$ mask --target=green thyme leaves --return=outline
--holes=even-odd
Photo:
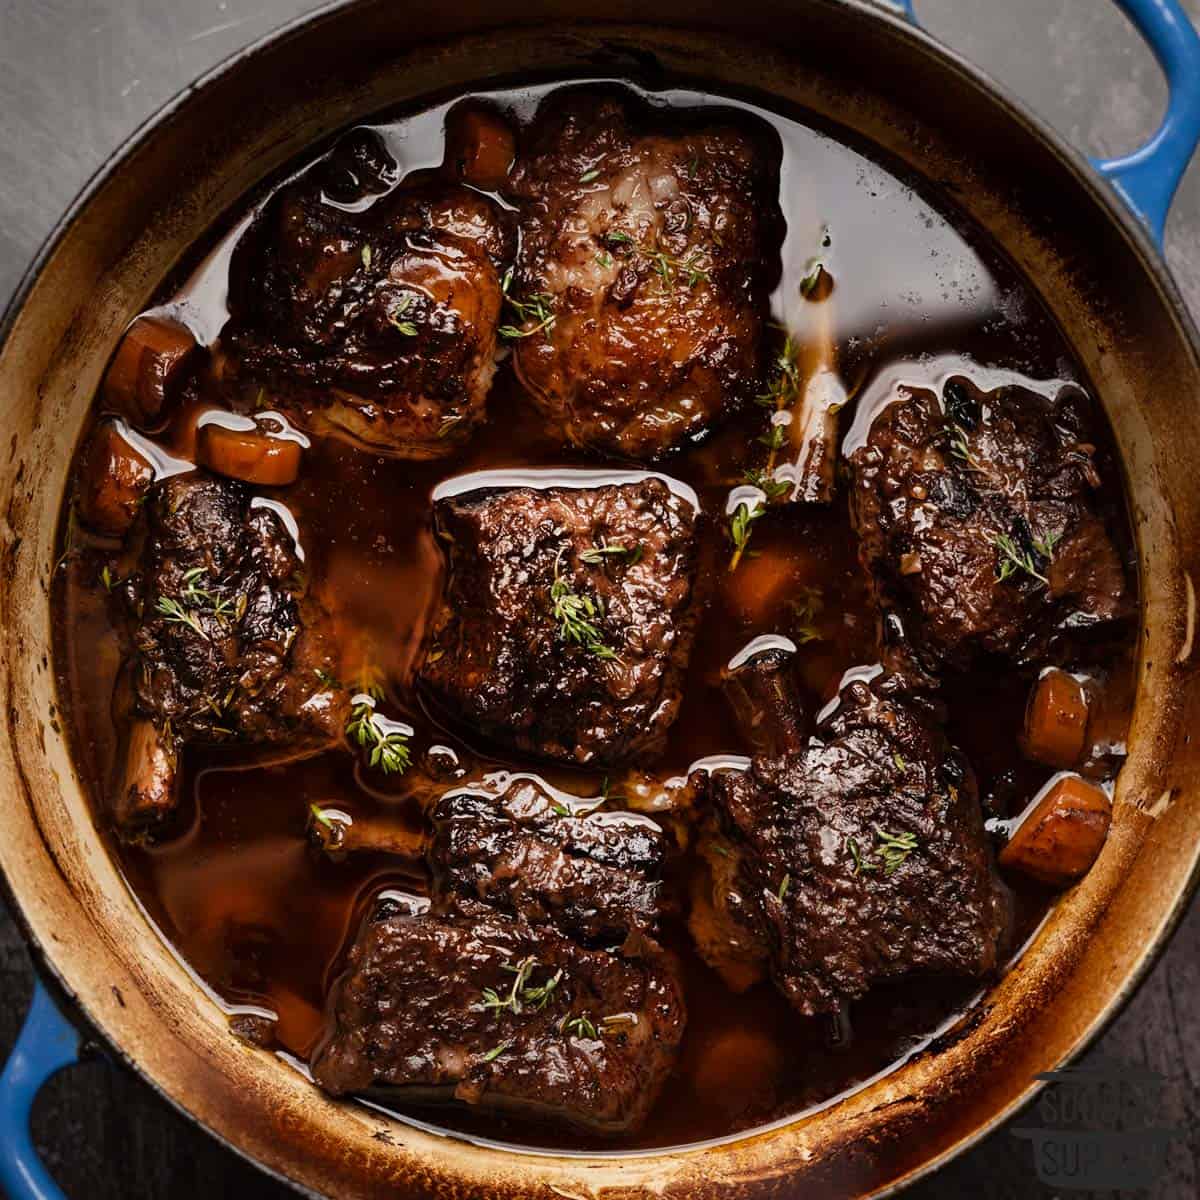
[[[536,957],[528,956],[516,964],[503,964],[502,969],[515,975],[512,983],[506,992],[502,993],[491,987],[482,990],[484,1010],[507,1011],[518,1016],[527,1010],[537,1012],[545,1008],[562,981],[563,972],[561,968],[538,985],[532,981],[532,975],[538,964]]]
[[[648,245],[638,244],[631,235],[620,231],[607,231],[601,238],[609,250],[622,250],[643,262],[659,279],[664,292],[672,292],[681,281],[690,291],[700,283],[709,281],[711,268],[698,251],[692,251],[684,258],[667,250],[658,242]],[[605,255],[611,261],[611,256]]]
[[[184,607],[176,598],[161,596],[156,600],[155,610],[169,622],[179,624],[188,627],[203,640],[210,640],[208,635],[199,621],[197,613]]]
[[[742,500],[734,509],[730,516],[729,528],[734,550],[729,566],[731,572],[736,570],[747,550],[753,531],[754,524],[766,513],[766,507],[760,502],[752,505]]]
[[[608,558],[624,558],[629,565],[633,565],[640,561],[643,555],[643,548],[640,544],[630,546],[620,543],[612,543],[602,540],[600,545],[588,548],[581,552],[579,556],[582,561],[590,565],[600,565]]]
[[[405,296],[393,311],[389,314],[388,319],[389,324],[404,336],[411,337],[418,336],[418,327],[410,320],[404,320],[405,315],[413,304],[413,296]]]
[[[513,268],[509,267],[502,280],[502,291],[505,302],[521,322],[521,326],[510,324],[499,327],[500,336],[510,340],[523,339],[544,331],[548,334],[556,319],[554,310],[555,298],[547,292],[534,292],[521,299],[512,294]]]
[[[387,774],[402,774],[410,764],[410,751],[408,743],[411,731],[406,732],[407,727],[401,726],[376,713],[374,700],[365,694],[358,697],[346,728],[346,735],[360,747],[367,751],[368,765]]]
[[[1055,548],[1062,534],[1050,534],[1040,538],[1019,539],[1009,534],[989,533],[988,540],[996,550],[998,555],[996,573],[999,580],[1004,581],[1023,574],[1046,586],[1050,584],[1044,571],[1052,561]]]
[[[846,847],[853,862],[853,874],[880,872],[886,877],[890,877],[907,859],[917,849],[919,844],[915,833],[908,831],[893,833],[874,823],[872,827],[877,841],[869,853],[863,853],[854,837],[846,840]]]
[[[155,602],[155,611],[168,622],[186,627],[203,640],[211,640],[210,635],[200,621],[200,616],[208,616],[223,625],[232,620],[239,620],[244,616],[248,601],[244,592],[233,596],[223,596],[214,591],[215,585],[201,585],[209,571],[204,567],[196,567],[184,573],[179,597],[159,596]]]
[[[596,1026],[586,1014],[581,1014],[573,1017],[565,1018],[560,1024],[560,1032],[565,1036],[571,1036],[583,1039],[597,1040],[598,1032]]]
[[[513,1045],[513,1040],[510,1039],[499,1044],[483,1055],[480,1060],[483,1063],[490,1063],[496,1059]]]
[[[603,601],[573,590],[561,572],[563,549],[556,558],[555,573],[550,592],[553,619],[557,623],[560,639],[583,647],[597,658],[611,660],[617,657],[615,651],[605,642],[603,632],[597,622],[604,617]]]
[[[876,853],[883,866],[883,872],[886,877],[892,875],[918,846],[916,835],[909,830],[895,835],[875,824],[873,828],[878,839]]]

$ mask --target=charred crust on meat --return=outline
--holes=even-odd
[[[777,201],[780,149],[775,132],[740,113],[718,108],[665,116],[621,89],[561,89],[545,100],[522,136],[508,192],[521,211],[521,241],[512,284],[516,295],[545,295],[554,320],[535,336],[522,336],[514,345],[514,365],[531,398],[567,442],[637,459],[654,458],[694,438],[761,391],[767,298],[778,274],[782,220]]]
[[[902,387],[872,423],[865,444],[852,453],[852,518],[860,540],[860,557],[878,601],[881,616],[880,641],[885,662],[925,686],[933,685],[944,669],[966,669],[981,660],[1005,661],[1024,669],[1062,652],[1079,632],[1127,617],[1133,609],[1125,569],[1096,496],[1101,481],[1093,414],[1086,396],[1076,387],[1063,387],[1055,398],[1012,385],[985,392],[963,378],[951,378],[939,397],[927,389]]]
[[[717,819],[715,833],[724,839],[730,864],[724,894],[737,900],[736,910],[722,913],[727,929],[743,931],[751,948],[756,938],[776,984],[802,1016],[831,1012],[883,981],[923,974],[984,976],[997,966],[1008,922],[1006,893],[995,875],[972,774],[936,724],[932,710],[883,678],[873,684],[855,680],[843,688],[835,711],[822,721],[801,752],[753,758],[748,771],[715,773],[707,783]]]
[[[654,821],[634,813],[589,811],[588,802],[564,802],[536,778],[518,778],[499,797],[479,792],[449,793],[433,810],[434,836],[430,857],[439,896],[471,898],[539,924],[553,923],[569,936],[593,945],[621,944],[630,930],[655,933],[663,902],[662,873],[667,851],[667,837]]]
[[[334,1030],[312,1060],[313,1079],[332,1095],[369,1091],[416,1103],[457,1102],[579,1127],[608,1136],[636,1129],[646,1118],[674,1064],[686,1021],[682,992],[670,960],[646,939],[635,958],[582,947],[549,928],[479,908],[463,913],[378,916],[364,923],[334,994]]]
[[[494,202],[479,192],[420,173],[402,180],[390,153],[375,132],[359,129],[345,136],[328,156],[275,192],[238,243],[230,266],[230,318],[221,339],[242,378],[258,382],[309,431],[337,435],[369,449],[406,458],[437,458],[453,452],[482,420],[495,365],[503,267],[514,251],[511,220]]]
[[[113,804],[114,821],[127,836],[139,836],[164,822],[175,809],[179,751],[187,743],[328,744],[341,735],[348,709],[347,693],[325,682],[334,677],[336,663],[325,610],[308,592],[293,538],[274,509],[258,505],[246,485],[196,472],[167,479],[152,489],[146,508],[137,567],[119,586],[128,614],[131,649],[120,693],[128,689],[130,716]]]
[[[660,749],[681,702],[681,685],[696,623],[696,512],[659,478],[647,477],[634,482],[602,486],[492,489],[437,500],[434,519],[449,566],[444,596],[434,618],[431,643],[418,677],[432,701],[468,726],[527,753],[577,764],[617,765],[653,757]]]

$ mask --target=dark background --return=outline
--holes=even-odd
[[[88,176],[135,127],[180,88],[233,51],[314,6],[306,0],[0,0],[0,303],[6,301],[40,242]],[[1077,145],[1093,153],[1112,154],[1131,149],[1155,126],[1164,105],[1165,87],[1149,53],[1110,0],[916,0],[924,25],[1025,99]],[[36,1140],[71,1200],[193,1199],[202,1197],[277,1198],[294,1195],[227,1152],[170,1108],[126,1070],[95,1059],[60,1076],[43,1091],[33,1116]],[[1164,1109],[1156,1122],[1183,1130],[1170,1148],[1168,1168],[1150,1195],[1156,1200],[1196,1198],[1200,1135],[1200,908],[1193,908],[1147,982],[1090,1054],[1146,1066],[1166,1077]],[[1003,1128],[939,1174],[907,1193],[915,1200],[1049,1198],[1053,1193],[1035,1181],[1028,1145]],[[1200,311],[1200,168],[1197,162],[1186,178],[1168,229],[1167,256],[1194,314]],[[32,975],[20,935],[0,902],[0,1057],[11,1047],[28,1001]],[[1183,0],[1191,16],[1200,21],[1200,0]]]

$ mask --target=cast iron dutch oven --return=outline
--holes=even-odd
[[[1200,720],[1195,581],[1200,575],[1200,344],[1157,250],[1167,207],[1200,132],[1200,42],[1175,0],[1120,0],[1160,58],[1173,88],[1168,114],[1155,139],[1128,159],[1091,165],[973,69],[916,29],[909,13],[884,11],[862,0],[409,0],[356,0],[320,11],[232,60],[168,106],[98,173],[40,253],[4,320],[0,364],[0,687],[0,869],[42,969],[64,999],[166,1098],[236,1150],[307,1190],[344,1197],[631,1197],[875,1196],[937,1166],[1014,1112],[1044,1073],[1075,1056],[1137,986],[1192,893],[1200,854]],[[823,1109],[718,1143],[614,1156],[524,1152],[439,1135],[355,1104],[331,1102],[282,1061],[233,1038],[217,1005],[157,935],[117,872],[93,823],[56,716],[48,603],[57,512],[73,448],[101,372],[119,336],[183,253],[239,196],[312,143],[384,107],[521,73],[615,75],[646,62],[720,92],[773,96],[829,119],[946,190],[1024,271],[1072,342],[1113,423],[1133,509],[1143,601],[1138,691],[1127,763],[1119,778],[1112,831],[1096,867],[1061,901],[1024,954],[955,1037]],[[41,989],[1,1084],[0,1107],[12,1118],[0,1157],[0,1182],[19,1200],[59,1194],[31,1152],[27,1109],[43,1078],[73,1059],[78,1037]]]

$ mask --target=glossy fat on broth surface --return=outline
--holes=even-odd
[[[510,360],[499,363],[483,414],[476,395],[444,458],[402,460],[314,430],[295,482],[266,490],[293,516],[304,552],[304,583],[339,654],[329,672],[350,688],[377,689],[379,712],[412,728],[409,771],[386,775],[369,767],[351,743],[290,761],[244,744],[185,746],[178,765],[179,806],[169,839],[112,845],[125,874],[163,933],[230,1010],[274,1014],[269,1044],[307,1061],[327,1037],[327,995],[381,893],[430,894],[425,862],[372,850],[325,854],[309,842],[313,808],[396,828],[419,844],[437,799],[466,781],[488,780],[497,796],[522,772],[566,793],[622,808],[624,801],[670,792],[614,766],[598,770],[544,762],[433,710],[417,683],[447,577],[435,527],[433,493],[448,481],[477,471],[589,471],[617,478],[630,462],[565,445],[561,429],[526,393]],[[763,405],[748,395],[654,467],[694,492],[703,512],[694,547],[702,589],[676,715],[643,768],[655,779],[683,779],[698,760],[742,763],[756,748],[737,731],[721,686],[729,662],[759,635],[791,642],[801,703],[814,716],[838,691],[846,672],[877,662],[877,607],[861,563],[844,478],[829,504],[778,504],[753,521],[735,571],[730,517],[763,499],[745,480],[796,461],[798,420],[771,371],[782,354],[805,379],[821,378],[826,406],[815,415],[837,459],[858,449],[900,383],[939,396],[952,378],[983,392],[1018,384],[1052,400],[1066,387],[1087,398],[1091,386],[1030,286],[932,189],[903,178],[805,117],[676,86],[639,97],[654,108],[654,127],[671,130],[671,110],[707,109],[756,125],[777,145],[782,242],[767,247],[777,262],[750,265],[774,280],[768,315],[790,331],[791,343],[765,321]],[[717,858],[700,852],[700,813],[661,822],[687,844],[668,855],[657,886],[665,904],[658,936],[677,963],[688,1020],[660,1101],[635,1133],[600,1135],[464,1106],[433,1108],[393,1095],[396,1110],[466,1134],[528,1145],[632,1148],[681,1144],[731,1134],[826,1101],[917,1050],[978,999],[980,981],[933,978],[880,984],[833,1016],[801,1017],[766,977],[736,992],[697,952],[686,924],[694,896],[710,888]],[[80,528],[64,505],[63,562],[56,579],[56,666],[79,767],[106,826],[106,796],[120,750],[111,704],[128,648],[118,588],[129,567],[112,538]],[[254,210],[278,215],[267,190],[234,214],[159,296],[153,314],[190,327],[216,370],[194,373],[153,443],[179,461],[196,461],[196,417],[214,407],[253,411],[260,382],[243,380],[221,339],[230,257]],[[1025,703],[1037,671],[986,659],[939,680],[947,737],[972,763],[985,816],[1018,814],[1052,774],[1019,752]],[[1130,647],[1121,628],[1093,633],[1064,665],[1094,681],[1085,774],[1104,784],[1119,766],[1131,689]],[[312,358],[342,387],[362,351],[374,402],[383,403],[393,359],[410,369],[407,339],[364,299],[354,336]],[[374,120],[364,146],[383,145],[402,177],[443,163],[443,125],[455,99],[423,110]],[[1092,460],[1101,480],[1095,507],[1127,564],[1129,542],[1116,462],[1101,420]],[[1020,946],[1043,917],[1054,893],[1013,877],[1013,946]],[[518,126],[532,119],[552,84],[480,93],[477,98]],[[313,369],[290,392],[278,373],[270,385],[298,423],[313,406]],[[339,261],[351,280],[384,269],[359,251]],[[328,219],[340,230],[371,227],[373,218],[336,211]],[[486,207],[489,222],[510,203],[500,182]],[[485,290],[493,305],[500,275],[488,256]],[[253,347],[258,368],[278,367],[278,357]],[[347,401],[358,414],[366,383]]]

